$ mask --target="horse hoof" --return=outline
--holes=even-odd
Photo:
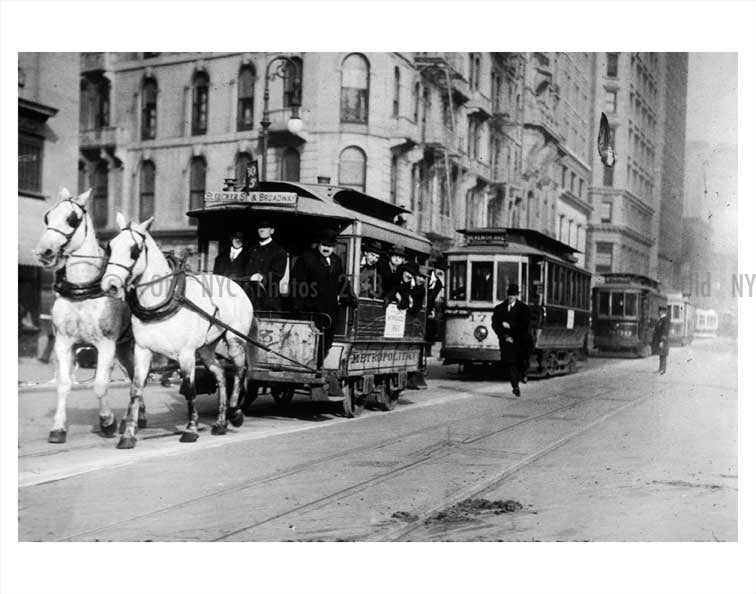
[[[147,421],[146,417],[142,416],[141,415],[138,419],[137,425],[139,429],[143,429],[147,427]]]
[[[183,432],[180,439],[180,442],[187,443],[191,443],[197,441],[197,440],[199,436],[197,433],[189,432]]]
[[[212,427],[211,433],[214,435],[225,435],[227,432],[227,427],[224,425],[217,425],[217,424]]]
[[[49,443],[61,444],[66,442],[67,435],[65,430],[57,429],[50,431],[48,438]]]
[[[105,419],[100,418],[100,428],[103,436],[108,437],[112,437],[115,435],[118,424],[114,416],[110,424],[105,424]]]
[[[117,449],[134,449],[136,442],[136,437],[128,437],[122,436],[117,445]]]
[[[229,417],[230,423],[235,427],[240,427],[244,422],[244,415],[241,410],[237,408]]]

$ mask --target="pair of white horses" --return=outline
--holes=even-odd
[[[125,416],[118,448],[125,449],[135,447],[137,428],[146,427],[143,394],[154,352],[178,361],[183,378],[181,388],[188,405],[188,423],[181,437],[181,442],[195,442],[198,437],[198,416],[194,403],[196,392],[194,383],[196,354],[215,376],[218,384],[218,415],[212,430],[212,434],[226,434],[228,417],[235,426],[242,425],[244,417],[238,408],[239,396],[246,375],[247,351],[245,341],[191,309],[180,307],[169,317],[153,321],[144,321],[133,315],[123,298],[127,289],[135,289],[138,306],[147,310],[164,302],[176,274],[149,233],[153,218],[137,224],[127,222],[121,213],[116,216],[120,231],[110,242],[106,253],[99,247],[87,206],[91,190],[75,197],[63,188],[58,201],[45,215],[45,229],[34,252],[43,267],[57,270],[64,267],[67,284],[80,288],[99,284],[99,295],[83,299],[72,298],[63,292],[56,297],[52,310],[57,366],[57,406],[48,442],[63,444],[66,440],[66,404],[72,383],[74,344],[85,342],[94,345],[98,353],[94,390],[99,400],[100,429],[105,436],[115,435],[117,424],[107,398],[108,381],[116,359],[121,362],[131,381],[130,402]],[[229,279],[218,279],[209,274],[187,274],[185,296],[203,311],[244,334],[249,334],[253,321],[253,306],[241,287]],[[224,371],[214,351],[222,340],[235,367],[233,389],[227,399]]]

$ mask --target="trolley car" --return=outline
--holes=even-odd
[[[651,343],[659,307],[667,307],[667,297],[659,291],[658,282],[645,276],[627,273],[606,273],[603,277],[604,282],[593,289],[593,324],[594,346],[600,354],[647,357],[652,353]]]
[[[691,303],[689,297],[681,292],[675,293],[668,293],[667,296],[669,323],[669,339],[670,345],[684,346],[690,344],[693,338],[695,326],[695,308]]]
[[[345,416],[359,415],[371,394],[381,409],[390,410],[395,407],[401,391],[412,381],[422,384],[425,364],[424,353],[425,307],[416,313],[385,306],[383,301],[359,295],[357,308],[340,307],[336,319],[327,322],[335,325],[335,340],[324,358],[322,351],[322,321],[318,315],[291,311],[291,294],[282,296],[283,311],[255,311],[257,329],[255,340],[265,348],[250,346],[246,403],[267,389],[280,405],[287,405],[297,393],[318,401],[342,401]],[[361,243],[368,238],[387,248],[392,245],[402,246],[410,259],[424,265],[430,252],[430,241],[393,222],[409,211],[352,189],[328,185],[272,181],[259,183],[259,192],[206,192],[204,207],[186,213],[198,220],[198,243],[202,270],[207,271],[214,255],[228,238],[231,227],[248,229],[247,244],[256,241],[256,223],[261,217],[270,220],[275,229],[275,240],[287,251],[290,271],[303,250],[311,249],[324,227],[340,231],[334,253],[340,257],[355,294],[360,288]],[[204,392],[214,391],[214,385],[211,377]]]
[[[719,321],[717,312],[713,309],[705,310],[701,309],[697,311],[695,331],[695,336],[698,338],[713,338],[717,336]]]
[[[441,354],[444,364],[461,364],[466,367],[479,363],[494,363],[500,360],[498,339],[491,329],[491,320],[494,307],[506,299],[507,286],[513,282],[520,286],[522,301],[529,305],[531,317],[531,337],[534,344],[528,376],[548,376],[575,372],[577,360],[585,351],[589,327],[591,274],[575,264],[574,248],[534,230],[513,228],[486,228],[460,231],[465,237],[465,245],[447,251],[447,277],[445,319],[445,329]]]

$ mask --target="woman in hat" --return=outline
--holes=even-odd
[[[255,310],[279,311],[281,308],[280,283],[286,273],[287,261],[286,251],[273,239],[275,229],[269,220],[262,218],[257,223],[258,243],[250,251],[246,273],[251,282],[250,293]]]
[[[507,300],[501,303],[494,308],[492,319],[492,327],[499,340],[501,359],[502,364],[507,371],[514,395],[520,397],[519,382],[527,383],[527,368],[524,363],[527,359],[529,366],[529,328],[530,318],[528,306],[519,300],[519,286],[515,284],[510,284],[507,291]]]

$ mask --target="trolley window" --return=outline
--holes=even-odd
[[[633,317],[637,316],[637,294],[633,293],[625,293],[625,316]]]
[[[450,278],[449,301],[463,301],[466,299],[467,289],[466,285],[467,267],[467,262],[465,261],[450,262]]]
[[[610,301],[610,293],[603,291],[599,293],[599,315],[609,315]]]
[[[497,289],[496,293],[497,297],[497,301],[502,301],[506,300],[508,286],[511,284],[517,283],[517,270],[518,266],[516,262],[509,262],[501,261],[497,263]]]
[[[619,292],[612,293],[611,311],[613,317],[617,316],[619,317],[624,316],[624,293]]]
[[[472,262],[471,271],[471,301],[493,301],[493,262],[488,261],[486,262]]]
[[[672,319],[678,322],[681,318],[681,308],[679,305],[676,305],[672,306]]]

